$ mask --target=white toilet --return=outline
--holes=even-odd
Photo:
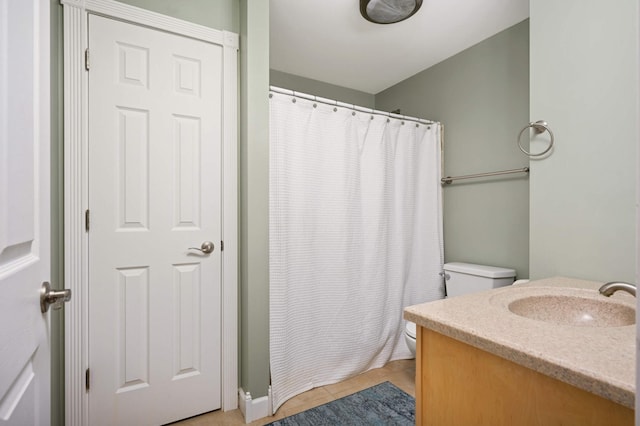
[[[451,297],[507,286],[513,284],[516,275],[516,271],[512,269],[458,262],[444,263],[443,270],[444,268],[445,285],[447,297]],[[405,328],[405,340],[414,357],[416,352],[416,324],[408,321]]]

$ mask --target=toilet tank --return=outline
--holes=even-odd
[[[482,291],[488,290],[513,284],[517,272],[513,269],[457,262],[452,262],[444,264],[445,282],[447,297],[455,296]]]

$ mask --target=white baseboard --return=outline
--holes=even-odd
[[[249,392],[245,392],[242,388],[239,388],[238,395],[239,408],[243,415],[246,423],[272,415],[271,387],[269,387],[267,396],[261,397],[254,400]]]

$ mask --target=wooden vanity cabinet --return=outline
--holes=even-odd
[[[634,425],[634,410],[570,385],[423,327],[418,327],[416,369],[416,425],[545,425]]]

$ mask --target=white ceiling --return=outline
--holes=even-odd
[[[422,7],[414,16],[403,22],[387,25],[373,24],[362,18],[359,12],[359,0],[270,0],[270,67],[276,70],[373,94],[377,93],[527,18],[529,14],[529,0],[424,0]]]

